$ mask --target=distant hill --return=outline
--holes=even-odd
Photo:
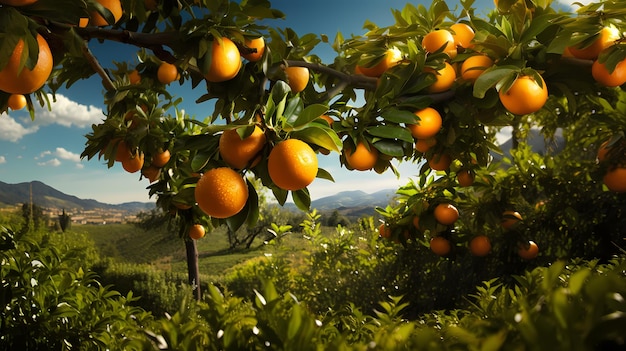
[[[390,202],[395,194],[395,189],[385,189],[374,193],[369,194],[360,190],[339,192],[339,193],[312,201],[311,207],[320,210],[332,210],[336,209],[340,210],[346,208],[354,208],[367,207],[371,209],[377,206],[385,207]]]
[[[59,208],[88,210],[99,209],[117,209],[132,212],[136,212],[148,210],[154,208],[154,203],[144,202],[132,202],[115,205],[103,203],[92,199],[81,199],[75,196],[66,194],[38,181],[26,182],[15,184],[9,184],[0,181],[0,202],[8,205],[12,205],[20,203],[28,203],[30,200],[30,191],[32,185],[32,190],[33,202],[39,206],[49,208]]]

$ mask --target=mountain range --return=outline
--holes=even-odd
[[[48,208],[93,210],[94,209],[115,209],[133,212],[145,211],[154,208],[155,204],[151,202],[133,202],[118,204],[106,204],[93,199],[82,199],[75,196],[66,194],[39,181],[26,182],[15,184],[10,184],[0,181],[0,203],[11,205],[30,202],[31,190],[33,203],[39,206]],[[358,213],[362,211],[371,212],[375,206],[386,206],[391,200],[394,194],[395,189],[387,189],[369,194],[359,190],[355,191],[346,191],[312,201],[311,207],[323,211],[337,210],[341,212]],[[286,204],[295,207],[294,204]]]
[[[66,194],[47,185],[39,181],[26,182],[15,184],[10,184],[0,181],[0,203],[11,205],[22,203],[29,203],[32,190],[32,202],[37,205],[46,208],[91,210],[98,209],[116,209],[131,212],[137,212],[149,210],[155,207],[154,203],[146,202],[131,202],[113,205],[100,202],[93,199],[81,199],[75,196]]]

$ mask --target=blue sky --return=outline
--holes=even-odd
[[[98,123],[103,117],[102,88],[98,77],[76,83],[69,91],[60,91],[51,111],[37,109],[35,121],[31,121],[26,111],[14,111],[0,115],[0,182],[17,183],[38,180],[68,194],[114,204],[131,201],[149,201],[146,188],[149,184],[147,180],[139,181],[139,174],[128,174],[118,164],[109,170],[103,162],[93,159],[88,161],[79,157],[84,148],[86,134],[90,132],[92,123]],[[272,5],[286,14],[287,18],[269,24],[281,27],[290,27],[300,34],[310,33],[325,34],[332,40],[338,30],[346,37],[363,33],[362,26],[365,20],[369,19],[381,26],[393,24],[390,8],[402,9],[407,1],[391,0],[327,0],[309,1],[275,0]],[[398,165],[402,176],[399,180],[389,171],[381,175],[372,172],[350,172],[340,167],[337,153],[320,157],[320,166],[333,174],[336,183],[318,179],[309,187],[313,200],[345,190],[362,190],[369,193],[406,184],[409,178],[417,174],[418,165],[406,163]],[[111,60],[134,62],[133,47],[120,47],[115,49],[92,42],[90,46],[95,55],[100,58],[103,65],[112,69]],[[193,103],[203,93],[199,87],[194,90],[175,88],[172,92],[186,100],[181,106],[190,114],[201,118],[213,112],[208,104],[197,105]],[[479,9],[478,14],[485,14],[494,3],[490,0],[478,0],[475,5]],[[325,44],[321,44],[319,54],[323,60],[331,61]],[[449,0],[448,5],[452,7],[457,3]],[[111,52],[117,54],[115,58],[111,57]]]

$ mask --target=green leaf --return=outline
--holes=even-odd
[[[308,106],[297,115],[292,116],[287,118],[287,123],[294,129],[296,129],[307,124],[323,115],[328,110],[328,106],[320,104],[313,104]]]
[[[408,142],[413,142],[414,140],[411,133],[407,128],[399,126],[389,125],[377,125],[366,129],[367,133],[373,136],[387,139],[407,141]],[[415,114],[414,117],[414,123],[415,121]]]
[[[473,96],[480,99],[484,98],[487,91],[495,86],[504,79],[512,77],[514,73],[519,71],[519,68],[514,66],[494,66],[484,72],[479,76],[474,85]]]
[[[329,150],[340,152],[343,144],[333,129],[321,124],[310,125],[310,127],[296,131],[291,134],[291,137],[302,140],[308,143],[314,144]]]
[[[333,182],[334,182],[334,179],[330,173],[324,169],[320,168],[318,168],[318,171],[316,177],[317,178],[329,180]]]
[[[299,209],[303,211],[308,211],[310,210],[311,200],[310,194],[307,188],[304,188],[299,190],[293,191],[291,192],[292,198],[294,202]]]
[[[402,110],[395,108],[389,108],[384,110],[380,115],[387,121],[395,123],[416,124],[416,115],[412,112],[406,110]]]
[[[568,287],[572,295],[576,295],[580,292],[584,285],[591,272],[590,268],[584,268],[574,273],[570,276],[569,283]]]

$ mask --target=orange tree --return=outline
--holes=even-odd
[[[149,192],[165,212],[181,221],[179,234],[187,240],[190,255],[194,256],[194,241],[188,238],[189,228],[197,224],[210,227],[226,224],[232,231],[245,224],[254,225],[259,215],[258,195],[249,178],[259,178],[281,205],[291,196],[298,207],[307,211],[311,202],[307,186],[315,177],[333,180],[331,174],[317,166],[316,152],[335,151],[345,168],[397,173],[393,162],[414,162],[421,172],[417,180],[398,190],[400,204],[384,209],[386,236],[405,244],[428,245],[432,238],[443,237],[452,243],[451,255],[477,235],[491,237],[492,251],[510,258],[510,252],[523,252],[534,238],[542,252],[543,243],[527,234],[534,230],[567,232],[581,223],[620,227],[624,202],[626,163],[624,133],[626,107],[623,93],[625,48],[623,1],[605,1],[581,7],[575,14],[556,9],[550,1],[502,0],[484,19],[476,15],[472,1],[462,1],[458,11],[439,0],[426,7],[409,4],[393,13],[395,24],[384,28],[366,21],[364,35],[346,38],[339,32],[334,39],[313,34],[299,35],[289,28],[271,28],[266,20],[284,17],[269,1],[183,0],[140,1],[136,0],[72,0],[0,1],[0,111],[6,111],[11,94],[24,94],[32,115],[34,103],[47,104],[48,94],[97,73],[105,89],[106,118],[89,133],[82,157],[103,159],[111,166],[120,161],[128,171],[150,179]],[[212,102],[215,110],[202,121],[184,114],[183,101],[167,92],[172,83],[206,87],[206,94],[193,103]],[[89,49],[89,40],[114,41],[138,47],[139,64],[131,67],[125,56],[108,68]],[[561,132],[569,145],[562,158],[541,158],[524,146],[531,130],[540,130],[548,139]],[[262,142],[251,155],[232,163],[220,148],[220,138],[233,129],[244,145],[251,136]],[[512,167],[504,168],[492,156],[500,152],[495,135],[505,127],[513,127]],[[521,224],[512,228],[518,235],[503,235],[499,224],[506,210],[523,212]],[[554,246],[549,258],[574,253],[584,256],[588,241],[568,236],[570,251]],[[439,223],[433,214],[440,203],[452,204],[460,213],[459,220]],[[329,43],[337,57],[327,64],[311,52],[320,43]],[[230,176],[206,182],[202,180],[212,169],[231,168]],[[583,222],[578,221],[587,201],[602,207]],[[205,213],[212,203],[221,203],[233,211]],[[607,150],[596,164],[595,150],[605,140]],[[458,185],[456,174],[468,171],[470,180]],[[228,178],[241,184],[241,175],[244,190],[232,191]],[[592,244],[610,246],[611,236]],[[280,161],[272,162],[272,151],[280,152]],[[602,209],[611,212],[611,218],[601,216]],[[331,125],[320,116],[333,116]],[[197,184],[212,184],[198,191]],[[569,197],[576,200],[576,207],[568,203]],[[163,162],[163,151],[172,155]]]

